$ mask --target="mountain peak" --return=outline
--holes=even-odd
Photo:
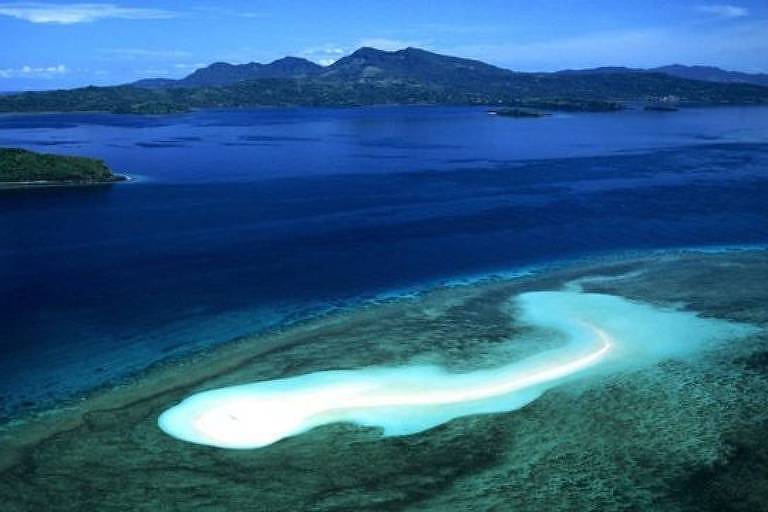
[[[398,53],[409,54],[429,54],[438,55],[427,50],[415,47],[410,46],[405,48],[404,48],[397,51]]]
[[[361,47],[353,52],[346,57],[353,58],[361,58],[376,57],[393,53],[371,47]]]
[[[308,63],[312,64],[312,62],[304,58],[292,56],[286,56],[273,61],[268,65],[272,65],[280,63]]]
[[[481,83],[488,79],[498,80],[508,78],[513,72],[474,60],[443,55],[414,47],[409,47],[394,51],[386,51],[368,47],[362,47],[351,54],[340,59],[326,68],[321,77],[332,79],[339,79],[371,83],[416,82],[430,83],[445,82],[465,83],[470,82]]]
[[[262,77],[277,78],[296,78],[304,76],[312,76],[320,73],[324,68],[318,64],[303,58],[291,56],[287,56],[276,60],[264,66],[262,73]]]
[[[199,69],[195,71],[199,71],[201,69],[226,69],[231,68],[236,66],[236,65],[229,63],[221,61],[217,61],[203,68]]]
[[[143,80],[133,83],[139,87],[150,88],[205,87],[216,87],[225,86],[244,81],[268,78],[304,78],[318,75],[323,71],[323,67],[311,61],[298,57],[288,56],[276,60],[268,64],[252,62],[244,64],[232,64],[224,62],[215,62],[207,66],[196,70],[181,80],[155,79]]]

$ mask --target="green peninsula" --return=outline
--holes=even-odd
[[[39,153],[17,148],[0,148],[0,186],[10,186],[64,184],[75,185],[84,184],[110,183],[125,180],[123,176],[115,175],[103,161],[86,157],[64,156]]]

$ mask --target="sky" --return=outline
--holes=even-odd
[[[519,71],[548,71],[606,66],[653,67],[672,63],[710,65],[744,72],[768,72],[768,0],[745,0],[734,3],[708,2],[704,0],[471,0],[252,0],[167,0],[62,2],[58,1],[12,2],[0,0],[0,91],[31,90],[126,83],[140,78],[155,77],[179,78],[211,62],[268,62],[287,55],[304,57],[326,65],[364,45],[390,51],[411,46],[446,54],[477,59]]]

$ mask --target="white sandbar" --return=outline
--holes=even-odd
[[[452,374],[433,366],[379,367],[337,371],[324,371],[283,379],[241,385],[197,393],[164,412],[158,420],[160,428],[170,435],[189,442],[227,448],[259,448],[323,425],[339,422],[381,427],[385,435],[403,435],[419,432],[461,416],[518,409],[537,398],[546,390],[573,376],[588,374],[588,370],[649,363],[690,352],[709,340],[739,334],[739,326],[725,321],[701,318],[693,313],[655,307],[608,295],[564,291],[524,293],[515,299],[520,321],[561,340],[563,345],[492,370]]]

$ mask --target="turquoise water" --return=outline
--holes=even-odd
[[[714,342],[737,342],[739,338],[759,331],[757,327],[698,316],[694,312],[672,310],[630,301],[617,296],[571,291],[526,292],[512,301],[523,325],[561,338],[561,346],[555,349],[539,350],[535,341],[514,339],[509,342],[529,345],[528,356],[496,368],[453,374],[432,366],[413,366],[397,368],[375,367],[343,371],[327,371],[206,391],[187,398],[162,414],[158,420],[160,427],[170,435],[185,441],[227,448],[260,448],[323,425],[341,422],[381,428],[384,436],[415,434],[462,416],[516,410],[536,399],[544,392],[568,379],[650,366],[658,362],[695,356]]]
[[[5,416],[89,389],[159,361],[323,311],[402,289],[418,289],[426,284],[603,252],[689,246],[768,243],[768,110],[763,108],[691,109],[667,117],[640,111],[555,116],[540,120],[496,119],[479,109],[410,107],[358,109],[272,109],[208,112],[166,117],[91,115],[0,116],[0,143],[40,150],[105,158],[114,169],[139,177],[136,182],[105,188],[0,191],[0,415]]]

